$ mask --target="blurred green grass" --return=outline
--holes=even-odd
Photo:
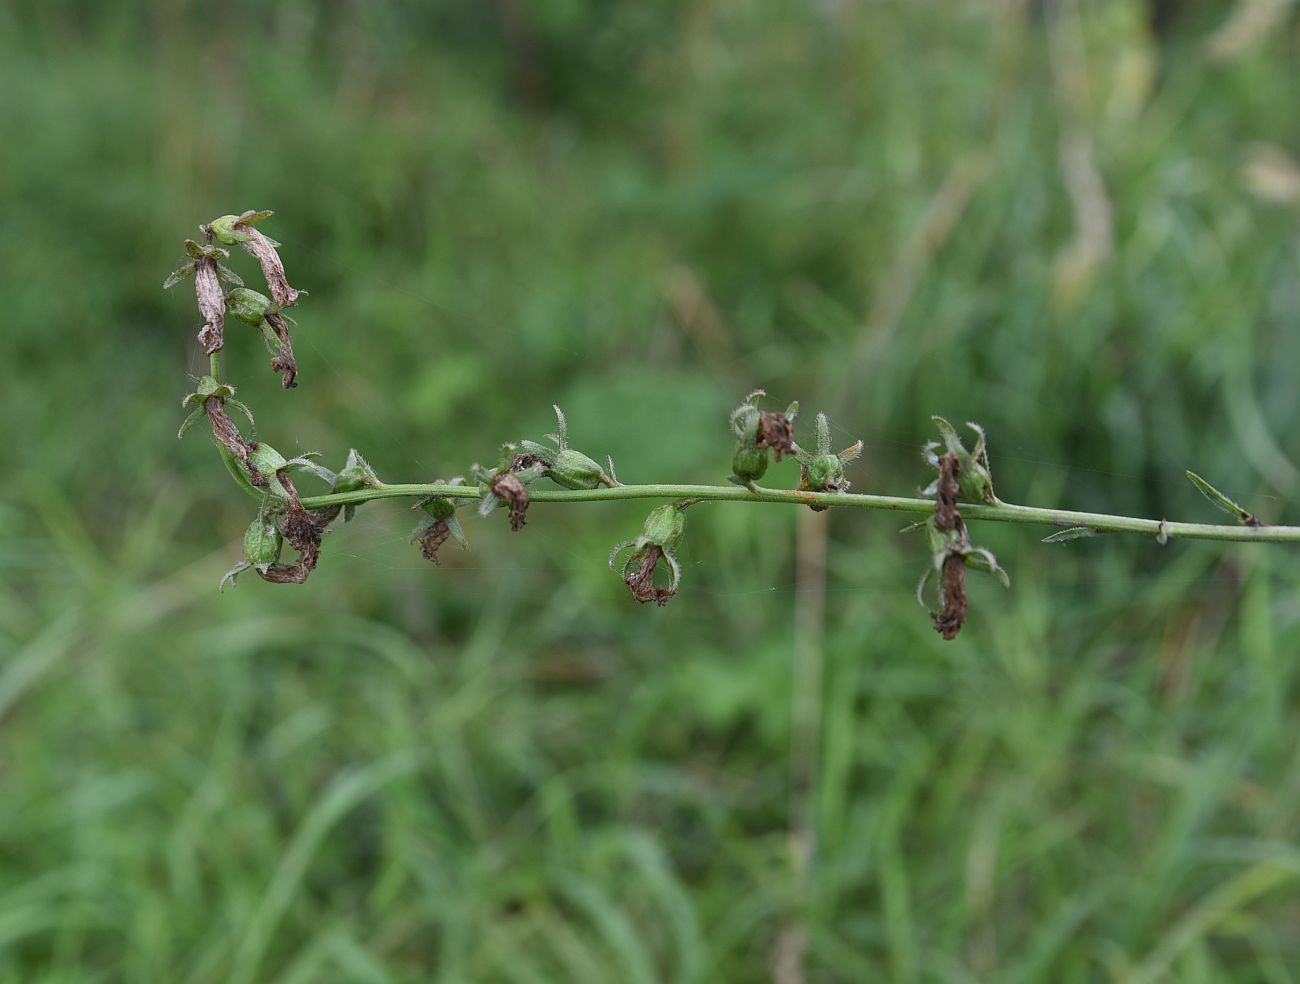
[[[855,485],[904,494],[925,481],[916,453],[934,412],[987,425],[1000,493],[1014,501],[1194,518],[1207,508],[1181,476],[1193,466],[1267,521],[1296,521],[1297,235],[1286,161],[1255,146],[1295,151],[1295,20],[1229,46],[1218,4],[1190,5],[1157,36],[1142,4],[583,2],[544,4],[91,4],[60,1],[0,8],[0,228],[5,486],[0,516],[0,981],[738,981],[770,978],[779,941],[804,930],[808,981],[1296,981],[1300,958],[1299,608],[1292,550],[1101,539],[1048,548],[1025,530],[979,529],[1014,575],[1012,591],[974,585],[971,623],[944,645],[910,595],[925,560],[888,515],[830,517],[824,620],[795,618],[809,596],[794,545],[815,528],[776,508],[693,510],[683,594],[664,612],[638,609],[603,563],[609,547],[640,527],[634,506],[536,507],[525,534],[473,523],[474,551],[432,569],[406,544],[407,510],[381,502],[327,539],[322,566],[306,588],[214,590],[250,516],[204,439],[174,442],[186,369],[198,367],[191,297],[157,289],[197,222],[234,209],[272,207],[293,283],[312,291],[299,317],[300,389],[283,395],[253,338],[232,333],[229,370],[273,443],[341,459],[352,444],[393,480],[432,480],[491,457],[501,439],[541,433],[559,401],[580,447],[615,454],[624,480],[718,481],[730,461],[725,413],[752,385],[833,413],[839,436],[867,442]],[[822,658],[814,857],[806,894],[791,850],[794,652]],[[1082,235],[1062,150],[1074,136],[1088,144],[1113,217],[1109,242]]]

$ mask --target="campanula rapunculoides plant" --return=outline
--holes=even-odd
[[[621,484],[609,456],[606,467],[569,444],[568,420],[556,405],[557,431],[545,445],[528,439],[502,444],[494,467],[472,466],[470,483],[460,477],[439,483],[391,485],[383,482],[354,448],[337,473],[318,463],[315,452],[287,458],[258,438],[253,414],[221,374],[227,315],[257,330],[286,391],[296,386],[298,375],[287,310],[296,307],[307,292],[290,286],[278,245],[254,226],[274,214],[266,210],[223,215],[200,227],[201,240],[184,240],[185,261],[165,280],[164,289],[193,276],[199,319],[198,340],[209,359],[209,371],[182,402],[181,437],[202,417],[207,420],[223,463],[237,485],[257,501],[256,513],[244,536],[244,559],[221,579],[221,587],[249,569],[271,583],[305,583],[319,561],[324,534],[340,514],[347,523],[360,505],[377,498],[414,497],[421,519],[410,536],[425,558],[439,564],[438,549],[450,538],[467,550],[468,540],[457,515],[458,507],[478,501],[478,513],[485,518],[504,505],[513,531],[523,530],[531,504],[642,498],[670,500],[650,511],[640,535],[616,546],[608,561],[637,601],[663,606],[677,594],[682,574],[676,555],[686,532],[685,508],[702,501],[805,505],[819,511],[842,506],[923,514],[909,529],[925,530],[929,560],[917,591],[924,606],[926,584],[936,578],[934,626],[944,639],[954,638],[968,617],[965,571],[985,571],[1009,587],[1010,579],[993,554],[971,542],[968,519],[1058,526],[1044,542],[1055,543],[1108,533],[1141,533],[1165,543],[1169,538],[1300,543],[1300,527],[1268,526],[1193,472],[1187,476],[1207,499],[1235,520],[1235,525],[1187,523],[1016,505],[995,496],[986,434],[978,424],[967,423],[976,440],[971,450],[945,417],[932,417],[940,438],[922,449],[932,479],[919,498],[849,492],[848,466],[863,454],[861,440],[838,452],[832,450],[828,417],[816,415],[812,451],[796,442],[797,401],[781,412],[759,408],[766,391],[755,389],[729,417],[733,440],[728,485]],[[789,490],[759,486],[773,456],[778,462],[788,453],[800,463],[800,486]],[[240,247],[258,261],[268,293],[249,288],[229,266],[230,247]],[[325,491],[303,496],[292,473],[318,480]],[[234,408],[248,421],[246,434],[226,408]],[[298,554],[290,563],[283,558],[286,545]],[[631,550],[620,568],[617,557]]]

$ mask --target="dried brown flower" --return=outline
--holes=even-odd
[[[958,457],[955,453],[949,452],[939,457],[939,470],[934,517],[936,529],[945,532],[960,531],[964,524],[957,507],[960,491],[958,479],[960,464]]]
[[[280,344],[279,352],[273,356],[271,364],[272,369],[282,373],[282,385],[284,389],[293,388],[296,384],[297,368],[287,319],[278,312],[267,312],[265,320],[275,332]]]
[[[265,580],[274,583],[304,583],[318,563],[324,531],[340,512],[342,507],[334,506],[320,511],[309,511],[303,505],[295,484],[287,472],[280,470],[275,477],[288,495],[286,506],[287,514],[281,528],[285,541],[299,553],[296,563],[289,565],[277,564],[257,573]]]
[[[211,425],[214,438],[242,463],[248,469],[252,485],[263,486],[266,480],[249,458],[253,446],[244,440],[243,436],[226,411],[223,399],[217,395],[205,399],[203,406]]]
[[[965,571],[965,559],[960,553],[950,553],[944,558],[941,590],[943,605],[942,611],[938,613],[930,612],[936,630],[946,640],[953,640],[960,630],[967,616],[968,604],[964,583]]]
[[[537,455],[529,452],[522,452],[515,455],[511,462],[510,470],[516,472],[524,471],[538,464],[544,464],[543,460]]]
[[[512,472],[505,472],[495,476],[491,482],[491,492],[509,506],[511,529],[518,532],[526,523],[526,514],[529,504],[529,497],[526,485]]]
[[[771,448],[775,453],[775,461],[781,462],[785,453],[795,453],[793,426],[792,422],[785,412],[763,412],[759,419],[755,449]]]
[[[437,565],[441,565],[437,555],[439,549],[451,536],[450,528],[445,521],[435,521],[416,535],[416,541],[423,557]]]
[[[223,348],[224,336],[225,301],[218,274],[217,260],[208,256],[201,256],[194,260],[195,289],[198,308],[204,321],[198,332],[198,338],[206,354],[210,356]]]
[[[295,306],[300,292],[289,285],[283,264],[278,254],[275,243],[250,224],[241,222],[235,224],[234,228],[237,233],[241,234],[240,238],[247,237],[241,244],[246,251],[258,260],[272,297],[278,309]]]
[[[654,576],[657,564],[663,556],[663,550],[659,545],[649,544],[640,553],[639,565],[633,570],[630,565],[625,571],[624,579],[634,598],[641,603],[653,602],[662,608],[676,593],[675,588],[654,585]]]

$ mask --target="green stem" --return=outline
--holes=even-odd
[[[965,519],[1052,526],[1060,528],[1085,527],[1098,533],[1137,533],[1160,537],[1228,541],[1300,543],[1300,527],[1286,526],[1249,527],[1177,522],[1002,503],[998,505],[961,504],[961,512]],[[823,493],[728,486],[650,484],[579,490],[530,490],[531,502],[580,502],[637,499],[690,499],[803,505],[814,504],[924,514],[932,513],[936,503],[929,499],[850,493]],[[422,498],[438,496],[466,500],[478,499],[482,492],[473,486],[437,484],[393,484],[349,492],[303,497],[303,504],[310,509],[359,503],[382,498]]]

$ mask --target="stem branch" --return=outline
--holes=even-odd
[[[579,502],[636,499],[683,499],[804,505],[813,504],[925,514],[932,513],[936,504],[931,499],[852,493],[811,492],[754,487],[664,484],[645,484],[583,490],[528,490],[531,502]],[[1059,528],[1085,527],[1098,533],[1136,533],[1173,538],[1228,541],[1300,543],[1300,526],[1267,526],[1251,527],[1178,522],[1002,503],[996,506],[963,503],[960,508],[965,519],[1054,526]],[[309,509],[366,502],[373,499],[442,497],[466,500],[478,499],[482,493],[477,487],[436,484],[392,484],[346,492],[303,497],[303,505]]]

